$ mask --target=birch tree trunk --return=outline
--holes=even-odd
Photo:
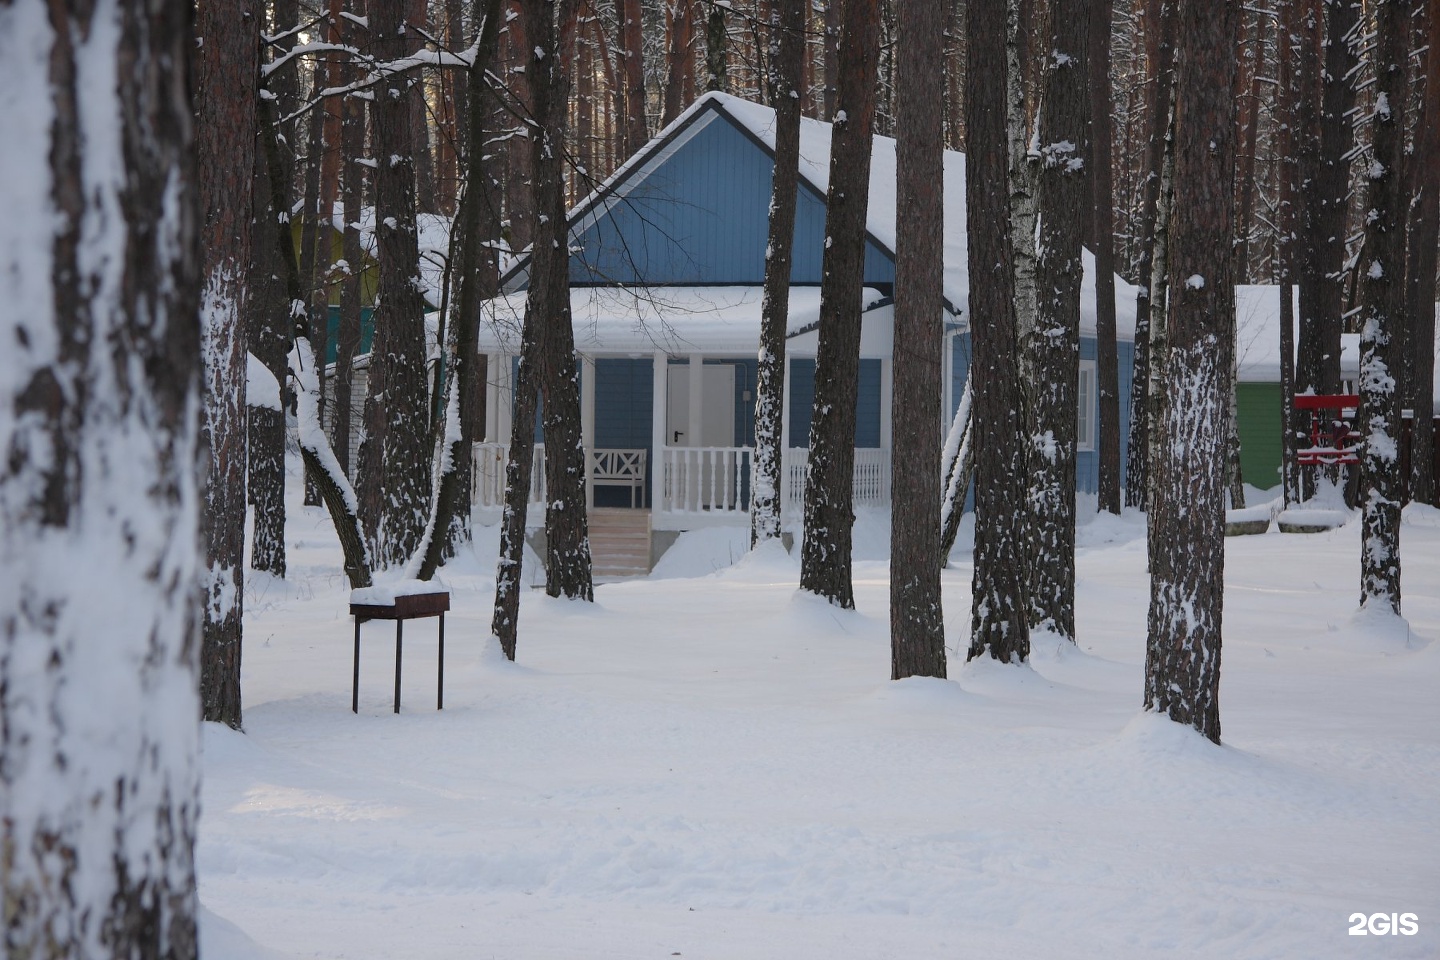
[[[197,57],[195,65],[198,180],[203,218],[201,244],[205,282],[201,301],[202,376],[202,441],[209,453],[203,526],[207,562],[201,662],[201,695],[205,719],[241,726],[240,668],[242,635],[245,500],[247,343],[242,317],[246,304],[245,280],[251,256],[251,226],[259,68],[259,11],[253,2],[219,3],[208,0],[196,10]]]
[[[0,6],[0,83],[14,108],[7,110],[6,176],[0,183],[0,273],[6,277],[5,309],[0,311],[0,525],[0,730],[4,730],[4,762],[0,764],[0,953],[9,958],[125,958],[129,960],[195,960],[197,947],[194,851],[199,801],[199,620],[196,584],[200,575],[199,296],[201,273],[188,69],[195,45],[188,5],[129,2],[50,4],[22,0]]]
[[[897,221],[907,226],[897,233],[894,342],[904,346],[894,356],[890,618],[892,680],[913,676],[945,677],[946,663],[939,566],[933,561],[940,549],[940,437],[942,384],[944,207],[943,132],[943,40],[945,24],[944,6],[931,0],[899,0],[897,41],[906,51],[897,68]]]
[[[1165,388],[1171,399],[1153,428],[1156,433],[1151,524],[1158,532],[1153,539],[1144,700],[1146,709],[1192,727],[1217,744],[1221,734],[1218,700],[1221,652],[1224,555],[1225,406],[1229,395],[1233,340],[1225,310],[1232,279],[1234,215],[1235,105],[1232,93],[1235,64],[1232,47],[1239,4],[1179,0],[1174,167],[1174,212],[1170,250],[1167,348],[1162,358]]]
[[[832,132],[825,246],[822,262],[821,306],[807,484],[805,494],[805,532],[801,560],[800,589],[820,595],[841,608],[854,608],[851,566],[854,448],[861,326],[860,312],[879,39],[879,0],[848,0],[842,13],[841,60],[837,113]]]
[[[1008,217],[1006,126],[1007,79],[1005,10],[998,4],[972,2],[967,3],[967,74],[966,123],[969,145],[966,191],[970,293],[969,316],[972,337],[973,429],[977,453],[975,538],[971,633],[967,660],[987,655],[1003,662],[1025,662],[1029,654],[1026,582],[1021,549],[1026,513],[1025,468],[1015,322],[1012,232],[993,228]]]
[[[1404,188],[1405,113],[1410,96],[1406,84],[1407,37],[1412,7],[1408,0],[1381,0],[1376,7],[1375,75],[1376,101],[1371,123],[1371,143],[1366,200],[1366,234],[1362,257],[1361,303],[1363,322],[1361,337],[1360,416],[1363,437],[1362,480],[1361,607],[1382,606],[1399,615],[1401,608],[1400,514],[1403,485],[1398,462],[1399,402],[1395,383],[1405,339],[1405,232],[1408,200]]]

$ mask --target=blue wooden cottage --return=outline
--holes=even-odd
[[[649,508],[653,530],[672,530],[746,521],[761,303],[774,147],[774,111],[724,94],[709,92],[569,213],[573,323],[581,374],[583,432],[589,455],[592,503]],[[864,281],[855,482],[856,506],[889,504],[895,221],[895,142],[874,139]],[[798,525],[813,395],[830,133],[829,124],[803,120],[787,354],[785,464],[788,524]],[[486,442],[477,445],[477,506],[499,505],[529,260],[521,255],[502,276],[502,296],[484,305],[479,347],[488,357]],[[945,153],[944,305],[946,420],[934,427],[944,432],[963,391],[969,356],[963,155]],[[1094,491],[1097,471],[1093,258],[1087,253],[1082,310],[1079,489]],[[1128,395],[1133,354],[1134,288],[1116,278],[1122,396]],[[543,473],[537,469],[534,497],[543,499]]]

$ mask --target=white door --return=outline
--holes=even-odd
[[[690,437],[690,364],[672,364],[669,369],[668,381],[666,446],[732,447],[735,443],[734,402],[735,368],[732,364],[702,364],[702,399],[699,437]]]

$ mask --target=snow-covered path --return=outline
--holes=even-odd
[[[292,506],[290,582],[254,578],[247,615],[245,663],[246,735],[207,728],[199,871],[204,905],[280,956],[368,958],[915,958],[999,955],[1010,957],[1432,957],[1440,953],[1440,642],[1440,584],[1440,512],[1411,507],[1401,537],[1411,638],[1357,618],[1358,522],[1331,534],[1230,539],[1222,693],[1223,749],[1139,712],[1147,589],[1142,528],[1132,520],[1097,520],[1080,533],[1079,651],[1037,638],[1033,669],[969,665],[951,648],[951,681],[888,681],[887,564],[858,561],[855,614],[796,594],[797,569],[783,553],[752,557],[712,575],[601,585],[594,607],[527,594],[522,603],[518,665],[505,662],[487,640],[494,533],[481,529],[477,553],[444,575],[454,591],[447,625],[446,710],[434,712],[434,621],[407,624],[403,714],[390,714],[393,636],[387,623],[366,626],[360,716],[349,713],[351,628],[334,545],[321,513]],[[1418,913],[1419,935],[1348,937],[1348,916],[1354,912]],[[946,572],[947,634],[954,645],[968,627],[969,567]],[[713,534],[676,546],[670,570],[695,572],[726,552]],[[212,960],[244,955],[241,935],[211,920]],[[871,543],[884,543],[883,524],[869,517]]]

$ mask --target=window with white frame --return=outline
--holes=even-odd
[[[1094,450],[1096,441],[1096,362],[1091,360],[1080,360],[1079,365],[1079,374],[1076,400],[1077,404],[1077,426],[1076,431],[1077,449],[1084,451]]]

